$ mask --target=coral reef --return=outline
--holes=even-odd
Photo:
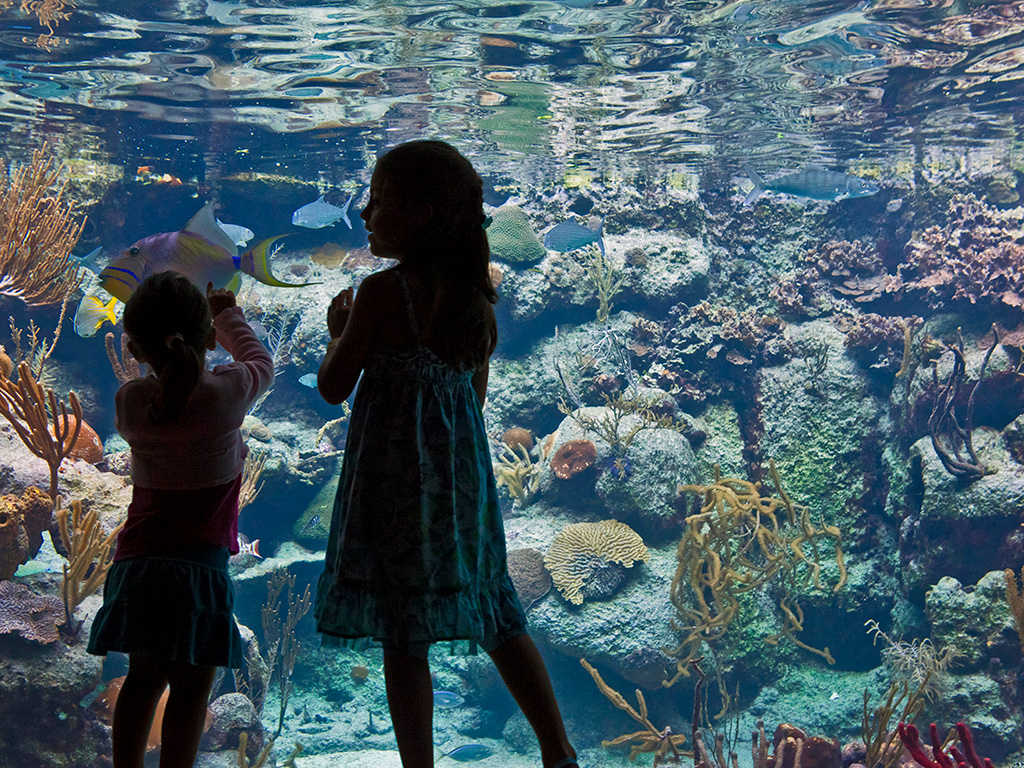
[[[1020,586],[1017,585],[1012,569],[1005,569],[1004,574],[1006,585],[1006,601],[1013,616],[1023,651],[1024,649],[1024,567],[1021,568]]]
[[[82,423],[82,411],[75,393],[70,391],[68,398],[72,413],[69,418],[68,407],[63,401],[59,402],[52,391],[37,381],[28,364],[24,361],[18,365],[18,379],[17,383],[5,378],[0,381],[0,415],[4,416],[30,451],[47,463],[50,473],[49,495],[56,506],[58,491],[58,470],[63,459],[69,456],[76,443]]]
[[[816,588],[822,589],[820,542],[831,539],[840,576],[832,591],[836,592],[845,584],[846,574],[838,527],[823,524],[819,529],[811,523],[809,510],[790,501],[771,462],[771,475],[780,497],[761,496],[761,484],[717,476],[711,485],[689,485],[680,487],[680,493],[696,493],[701,499],[699,511],[687,517],[685,530],[677,549],[678,567],[670,593],[681,620],[677,628],[685,632],[681,644],[669,652],[677,658],[677,673],[665,686],[670,686],[687,673],[690,662],[699,656],[701,643],[722,637],[740,609],[740,595],[759,588],[778,576],[784,590],[779,606],[783,619],[781,634],[764,639],[774,644],[783,635],[795,644],[835,663],[828,649],[817,650],[798,640],[793,633],[803,630],[803,613],[793,594],[791,585],[811,580]],[[804,545],[811,548],[810,558],[804,551]],[[802,577],[796,572],[803,567]]]
[[[603,596],[609,586],[602,579],[611,578],[605,572],[632,567],[636,561],[646,562],[649,558],[647,548],[640,537],[628,526],[615,520],[605,520],[595,523],[577,523],[568,525],[560,531],[544,558],[544,563],[551,575],[552,581],[566,600],[579,606],[588,595],[588,589],[598,589]]]
[[[52,502],[46,493],[35,487],[30,487],[20,496],[8,494],[0,498],[0,579],[10,579],[20,565],[26,562],[37,554],[43,542],[42,532],[49,526],[52,510]]]
[[[76,500],[72,504],[70,510],[58,507],[54,513],[58,523],[61,540],[70,562],[63,567],[62,597],[64,602],[66,631],[70,637],[75,637],[80,626],[73,623],[74,612],[84,599],[98,591],[105,581],[106,575],[113,561],[113,549],[117,536],[124,524],[120,524],[109,533],[105,533],[100,525],[98,512],[93,508],[83,516],[81,502]]]

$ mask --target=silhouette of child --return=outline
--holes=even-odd
[[[130,446],[133,495],[104,589],[104,602],[92,626],[88,651],[99,656],[115,650],[129,655],[129,670],[116,702],[113,723],[113,768],[143,768],[148,736],[160,696],[170,687],[163,718],[160,768],[191,768],[197,754],[216,666],[241,667],[243,649],[233,616],[234,592],[226,569],[229,553],[238,553],[237,513],[242,468],[247,449],[238,430],[250,406],[274,382],[273,360],[247,323],[231,292],[207,287],[206,297],[185,277],[169,271],[148,277],[130,297],[123,316],[131,354],[151,369],[150,376],[126,383],[116,394],[116,426]],[[205,371],[205,354],[220,342],[235,361]]]
[[[325,400],[333,405],[345,400],[363,375],[352,409],[343,466],[328,539],[325,571],[320,578],[315,605],[318,632],[341,639],[373,638],[383,645],[386,691],[403,768],[423,768],[435,764],[432,731],[433,693],[426,651],[432,642],[467,638],[487,651],[538,737],[544,768],[577,766],[543,660],[526,631],[526,619],[507,571],[505,541],[482,414],[490,357],[497,339],[482,193],[482,181],[469,162],[446,142],[414,141],[399,146],[380,157],[372,176],[369,202],[362,212],[372,253],[400,264],[365,278],[354,301],[350,288],[332,300],[326,321],[332,338],[318,373],[318,388]]]

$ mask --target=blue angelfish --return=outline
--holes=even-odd
[[[313,373],[307,373],[298,378],[299,383],[307,387],[313,388],[317,388],[317,374]]]
[[[749,166],[744,164],[744,171],[750,179],[754,186],[743,201],[744,206],[750,205],[766,191],[772,191],[822,201],[835,201],[851,198],[870,196],[879,193],[879,187],[872,182],[854,175],[814,168],[766,181]]]
[[[314,229],[318,229],[335,224],[339,219],[344,221],[348,228],[352,230],[352,224],[348,215],[349,208],[354,198],[354,194],[351,194],[343,207],[338,207],[325,202],[323,194],[314,202],[302,206],[293,212],[292,222],[294,225]]]
[[[605,250],[602,236],[603,232],[604,216],[596,230],[583,226],[573,219],[563,222],[555,226],[544,235],[543,243],[546,248],[564,253],[584,247],[595,242],[604,256]]]
[[[317,283],[285,283],[274,277],[269,268],[270,247],[281,235],[264,240],[254,247],[239,255],[235,241],[216,223],[212,201],[202,208],[180,231],[153,235],[139,240],[113,260],[99,275],[101,286],[120,301],[126,302],[142,281],[152,274],[172,270],[185,275],[202,291],[211,281],[215,288],[227,288],[237,292],[242,272],[266,285],[280,287],[302,287]]]

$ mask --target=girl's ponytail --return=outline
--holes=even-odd
[[[206,345],[212,326],[212,314],[205,296],[183,274],[164,272],[148,277],[131,296],[125,308],[124,327],[130,339],[144,353],[146,361],[157,376],[160,385],[150,404],[150,417],[156,423],[170,423],[180,419],[203,371]]]
[[[180,332],[167,336],[167,361],[159,371],[160,391],[154,398],[150,405],[150,416],[155,423],[167,423],[177,421],[183,412],[191,394],[198,382],[204,366],[205,359],[204,355],[186,344],[184,337]]]

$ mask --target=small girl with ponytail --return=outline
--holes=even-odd
[[[233,617],[234,592],[226,567],[229,555],[239,552],[237,526],[238,500],[246,448],[238,430],[249,408],[274,382],[273,359],[247,323],[231,292],[207,286],[206,297],[185,276],[167,271],[147,278],[129,299],[123,315],[130,354],[150,367],[150,375],[122,385],[116,396],[116,426],[131,448],[132,498],[104,589],[104,602],[93,623],[88,651],[99,656],[115,650],[129,655],[129,670],[118,696],[113,719],[113,768],[143,768],[148,737],[158,702],[167,686],[171,687],[163,716],[160,768],[191,768],[197,753],[216,667],[242,667],[242,642]],[[219,343],[231,354],[235,362],[205,370],[205,354]]]

